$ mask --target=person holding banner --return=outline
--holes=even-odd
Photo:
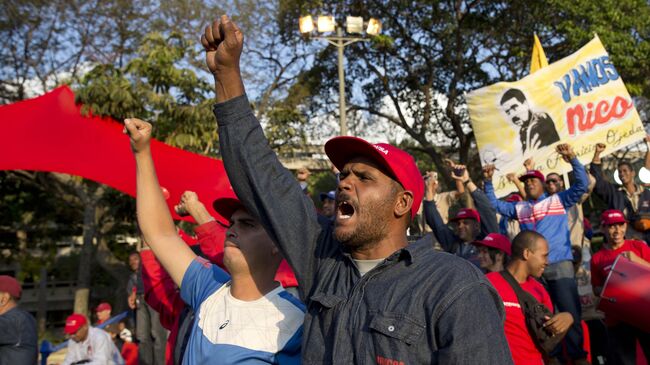
[[[528,171],[519,178],[524,184],[527,200],[520,202],[506,202],[498,200],[495,194],[492,179],[494,172],[494,165],[489,165],[484,168],[485,184],[485,193],[499,214],[519,221],[522,230],[533,230],[543,235],[549,243],[549,265],[543,275],[547,289],[559,311],[572,313],[574,321],[565,339],[568,355],[573,359],[574,363],[585,363],[587,354],[583,349],[583,335],[580,323],[581,315],[581,309],[572,261],[571,241],[568,226],[567,210],[577,203],[588,189],[588,178],[584,167],[579,161],[571,146],[567,144],[560,144],[555,147],[557,152],[567,162],[572,165],[575,176],[575,184],[568,189],[549,196],[545,193],[544,186],[545,177],[540,171],[534,170]],[[552,355],[556,356],[560,355],[560,345]]]
[[[606,242],[604,247],[593,255],[591,262],[592,284],[595,294],[600,296],[607,277],[617,257],[622,256],[635,263],[650,268],[650,248],[642,241],[625,239],[625,233],[627,229],[627,222],[623,213],[618,210],[605,210],[601,216],[601,223]],[[615,364],[636,365],[635,346],[638,339],[645,354],[646,358],[650,358],[650,333],[622,321],[613,320],[610,314],[606,312],[606,322],[608,326],[612,359]],[[637,314],[643,316],[648,316],[647,307]]]
[[[603,143],[596,143],[594,151],[594,155],[590,165],[590,171],[596,180],[596,185],[593,191],[605,201],[609,208],[622,211],[631,223],[628,227],[627,236],[630,238],[635,238],[645,240],[646,244],[650,243],[650,191],[635,182],[636,173],[632,165],[626,161],[620,161],[617,167],[622,185],[619,187],[605,180],[601,165],[601,155],[605,150],[607,146]],[[645,158],[645,168],[650,170],[650,136],[646,136],[645,141],[648,148]]]

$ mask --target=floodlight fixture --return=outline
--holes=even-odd
[[[367,28],[366,33],[373,36],[377,35],[381,32],[382,26],[382,25],[381,21],[375,18],[370,18]]]
[[[314,23],[311,15],[307,15],[299,18],[299,28],[301,33],[309,33],[313,31],[314,29]]]
[[[336,24],[333,16],[319,16],[317,22],[317,28],[319,33],[323,33],[336,31],[335,30]]]
[[[346,19],[346,31],[349,33],[355,33],[359,34],[363,33],[363,17],[347,16]]]

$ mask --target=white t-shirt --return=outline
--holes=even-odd
[[[84,360],[90,360],[87,365],[123,365],[124,361],[117,348],[113,342],[109,334],[103,330],[89,326],[88,335],[84,341],[79,343],[72,340],[68,340],[68,351],[62,365],[67,365]]]
[[[230,277],[222,269],[198,257],[189,266],[183,278],[181,286],[181,296],[196,312],[195,319],[182,364],[234,364],[238,363],[257,364],[299,364],[302,338],[302,327],[305,309],[304,305],[280,286],[259,299],[252,301],[241,301],[231,295]]]

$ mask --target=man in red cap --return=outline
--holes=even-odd
[[[525,323],[525,317],[514,289],[506,279],[504,275],[509,275],[514,278],[522,289],[530,294],[539,302],[543,304],[552,312],[553,304],[547,291],[535,278],[540,278],[548,264],[548,256],[549,250],[547,240],[540,234],[533,231],[522,231],[514,238],[511,248],[511,259],[506,268],[506,272],[490,272],[486,276],[498,291],[503,301],[506,313],[506,318],[504,324],[505,331],[515,365],[520,364],[533,364],[544,365],[544,360],[542,354],[537,348]],[[555,336],[564,336],[573,322],[573,318],[569,312],[562,312],[554,315],[545,323],[545,327]],[[503,241],[499,246],[506,250],[507,245]]]
[[[96,307],[95,311],[97,319],[97,325],[104,323],[106,321],[111,318],[111,314],[112,308],[110,304],[106,302],[102,302]]]
[[[445,224],[435,204],[435,182],[427,178],[423,210],[426,222],[431,227],[432,231],[444,250],[458,256],[468,260],[479,267],[478,249],[471,242],[484,237],[491,232],[498,232],[498,227],[495,210],[485,195],[470,179],[466,166],[452,163],[451,178],[457,180],[468,190],[477,209],[466,208],[460,209],[450,221],[455,223],[455,232]]]
[[[478,255],[479,265],[486,273],[495,272],[499,272],[503,270],[506,263],[507,259],[511,254],[511,243],[507,237],[498,233],[490,233],[484,239],[471,242],[478,247]]]
[[[20,299],[22,292],[21,286],[15,278],[5,275],[0,275],[0,364],[35,364],[38,356],[37,335],[36,323],[32,315],[18,307],[18,300]]]
[[[650,267],[650,249],[644,241],[625,239],[627,227],[627,221],[622,211],[612,209],[604,211],[601,216],[601,225],[605,238],[605,246],[593,255],[591,262],[591,276],[592,286],[596,295],[600,296],[606,279],[617,256],[623,256],[624,258],[643,266]],[[650,333],[646,333],[636,327],[626,323],[612,320],[606,317],[608,328],[612,356],[615,364],[636,364],[636,341],[638,340],[642,347],[646,357],[650,359]]]
[[[74,313],[67,317],[64,329],[64,332],[69,336],[68,347],[68,351],[62,365],[89,363],[100,365],[123,365],[124,361],[119,351],[112,340],[110,334],[103,330],[95,328],[89,325],[85,316],[77,313]]]
[[[549,245],[549,264],[543,275],[547,290],[558,310],[571,313],[574,318],[574,323],[565,339],[568,356],[577,364],[588,364],[587,355],[583,348],[583,332],[580,324],[581,308],[573,264],[570,234],[568,226],[568,210],[582,199],[583,194],[587,192],[589,181],[584,166],[581,164],[571,146],[565,143],[556,145],[556,151],[564,161],[572,165],[576,182],[568,189],[549,196],[545,192],[544,187],[545,177],[539,170],[530,170],[521,176],[526,195],[526,201],[518,202],[505,202],[497,199],[492,182],[494,166],[484,166],[485,188],[486,194],[499,214],[510,219],[517,219],[522,230],[530,230],[543,234]],[[562,361],[558,358],[563,357],[562,345],[558,346],[552,354],[554,361]]]
[[[300,294],[309,308],[305,317],[302,364],[339,363],[343,364],[458,363],[487,364],[507,364],[511,362],[501,323],[503,310],[497,294],[477,268],[466,261],[431,249],[431,243],[425,240],[409,245],[405,232],[421,203],[425,183],[412,157],[406,152],[386,143],[373,144],[355,137],[336,137],[326,143],[325,152],[340,173],[334,222],[318,219],[312,200],[305,196],[289,171],[283,167],[269,145],[246,97],[239,69],[239,59],[243,46],[243,36],[239,28],[225,15],[208,27],[202,37],[209,69],[214,74],[217,104],[214,109],[219,128],[220,149],[228,176],[237,195],[249,212],[261,222],[276,242],[298,278]]]

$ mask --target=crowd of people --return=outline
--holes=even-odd
[[[197,224],[194,237],[186,234],[174,223],[158,181],[150,149],[152,124],[132,117],[124,122],[136,163],[137,217],[145,247],[128,258],[134,274],[129,282],[129,306],[138,313],[135,337],[122,326],[103,331],[90,326],[85,315],[71,314],[64,328],[70,339],[65,364],[123,364],[124,344],[137,339],[140,364],[323,363],[364,364],[636,364],[640,357],[650,358],[650,333],[629,318],[648,315],[646,307],[638,313],[599,312],[593,317],[585,317],[583,296],[597,298],[603,294],[607,276],[619,259],[650,270],[650,249],[645,235],[650,234],[650,192],[635,182],[635,171],[627,161],[618,164],[621,187],[607,181],[600,166],[605,145],[598,143],[588,173],[568,143],[556,144],[556,152],[573,167],[573,182],[568,189],[559,173],[543,174],[534,168],[534,161],[525,160],[523,172],[509,174],[514,192],[499,200],[492,184],[494,165],[475,172],[448,159],[448,171],[421,173],[411,155],[388,143],[373,144],[356,137],[336,137],[325,143],[325,151],[337,172],[337,186],[317,195],[323,207],[317,210],[307,193],[309,170],[301,169],[294,177],[280,162],[267,141],[247,99],[239,68],[244,34],[226,15],[206,28],[201,38],[210,72],[214,74],[219,145],[233,193],[210,202],[217,214],[213,217],[195,192],[186,191],[174,209],[180,215],[190,215]],[[15,279],[0,277],[0,323],[20,333],[34,322],[15,307],[20,295]],[[7,337],[0,330],[0,364],[35,363],[35,338]],[[608,207],[601,213],[599,225],[605,241],[596,253],[590,247],[593,230],[581,207],[590,194],[598,195]],[[409,226],[422,213],[431,233],[409,241]],[[439,192],[438,174],[449,174],[457,190]],[[96,308],[99,324],[110,317],[110,305],[104,303]],[[605,344],[599,348],[586,346],[589,336],[592,343]],[[578,289],[590,285],[594,290],[587,293]],[[461,209],[449,209],[458,200]],[[645,162],[650,169],[650,151]]]

